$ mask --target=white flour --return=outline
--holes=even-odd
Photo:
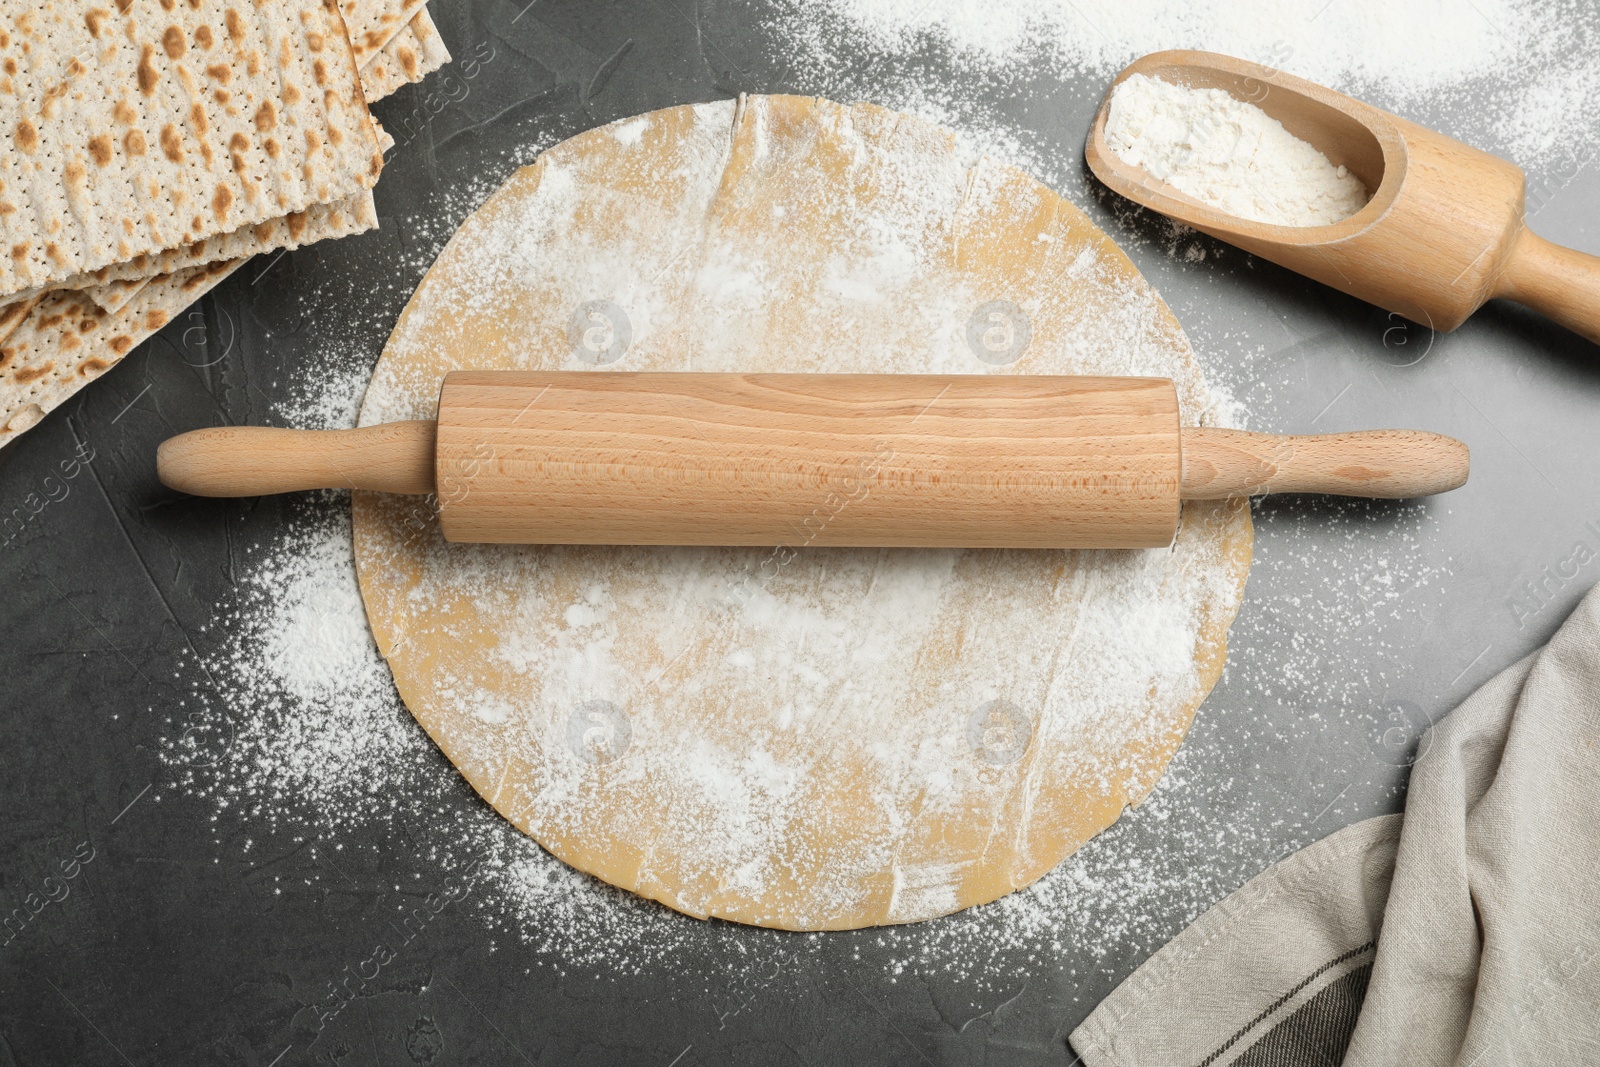
[[[1257,106],[1236,99],[1222,89],[1181,87],[1137,73],[1124,80],[1113,94],[1104,134],[1108,147],[1125,162],[1230,215],[1284,226],[1316,226],[1336,222],[1358,211],[1367,201],[1367,190],[1344,166],[1336,167],[1314,147],[1294,136]]]
[[[247,866],[256,851],[286,852],[310,841],[316,869],[296,873],[318,892],[346,890],[352,866],[394,867],[383,841],[408,840],[430,889],[478,861],[481,882],[468,899],[496,948],[520,948],[532,966],[679,975],[685,956],[721,959],[727,973],[772,977],[779,966],[803,973],[826,939],[853,938],[889,959],[894,973],[953,976],[976,991],[1016,990],[1017,975],[1083,953],[1117,967],[1123,955],[1152,952],[1192,917],[1270,861],[1349,820],[1344,781],[1312,787],[1300,817],[1272,794],[1239,789],[1224,767],[1249,764],[1249,744],[1208,738],[1213,716],[1256,718],[1258,712],[1203,706],[1192,736],[1148,800],[1031,887],[986,906],[931,923],[837,935],[796,936],[689,919],[580,874],[554,859],[475,797],[401,704],[367,632],[353,566],[347,503],[338,493],[308,502],[303,519],[256,552],[241,577],[241,601],[213,627],[228,633],[223,652],[207,664],[221,691],[196,686],[211,707],[170,726],[167,786],[216,804],[216,850],[221,862]],[[1274,601],[1259,587],[1235,630],[1250,636],[1229,703],[1288,705],[1314,734],[1321,718],[1366,717],[1384,681],[1349,660],[1352,641],[1382,659],[1385,629],[1416,611],[1405,599],[1440,574],[1422,565],[1423,509],[1408,507],[1397,534],[1378,535],[1356,502],[1347,511],[1297,520],[1280,547],[1256,565],[1295,596]],[[1362,573],[1383,579],[1383,597],[1363,595],[1364,582],[1308,582],[1304,575]],[[331,368],[325,382],[336,391],[368,373],[361,365]],[[1327,628],[1307,633],[1295,619],[1325,618]],[[1092,970],[1072,976],[1093,985],[1101,977]],[[324,616],[317,625],[305,625],[308,607]],[[706,980],[708,994],[724,986],[721,976]]]
[[[475,798],[402,706],[366,633],[350,553],[347,501],[308,501],[301,524],[255,547],[241,576],[241,602],[214,626],[230,635],[210,666],[221,692],[197,684],[198,720],[172,720],[168,787],[215,804],[217,861],[245,868],[242,836],[289,849],[307,840],[343,865],[351,850],[367,849],[375,866],[395,862],[382,842],[426,833],[417,864],[446,873],[483,860],[483,886],[469,900],[502,947],[519,947],[531,966],[680,974],[685,950],[722,963],[728,974],[772,974],[777,964],[813,957],[820,942],[840,939],[893,961],[895,973],[955,976],[977,988],[1015,992],[1023,973],[1088,953],[1091,970],[1066,974],[1089,984],[1154,950],[1201,910],[1282,853],[1316,839],[1375,802],[1335,781],[1280,797],[1232,775],[1252,763],[1250,745],[1311,744],[1326,718],[1364,721],[1387,684],[1381,664],[1402,659],[1387,635],[1417,631],[1429,603],[1414,591],[1447,576],[1424,565],[1429,519],[1420,505],[1380,522],[1361,505],[1278,524],[1257,562],[1223,696],[1202,707],[1195,730],[1148,801],[1033,886],[987,907],[918,926],[810,938],[695,922],[569,871]],[[1600,52],[1565,55],[1564,35],[1540,27],[1593,24],[1588,9],[1478,2],[1496,30],[1471,11],[1351,0],[1306,5],[1117,3],[1111,18],[1099,0],[998,0],[981,6],[913,0],[902,5],[835,0],[795,5],[781,36],[799,91],[873,100],[919,113],[956,130],[969,146],[999,154],[1065,187],[1080,165],[1081,143],[1042,142],[1028,123],[970,103],[962,81],[908,77],[892,62],[864,74],[838,59],[839,43],[862,29],[889,52],[911,57],[928,34],[956,48],[966,81],[1010,80],[1023,65],[1052,77],[1086,69],[1103,80],[1141,53],[1163,47],[1206,47],[1267,62],[1342,89],[1376,84],[1399,101],[1427,99],[1460,119],[1450,131],[1529,163],[1558,152],[1580,155],[1600,86],[1581,64],[1600,65]],[[331,343],[279,415],[303,425],[350,425],[377,352]],[[460,221],[498,182],[459,188],[425,217],[393,220],[409,237],[399,273],[416,279]],[[338,589],[312,609],[335,614],[324,626],[293,627],[296,641],[348,640],[339,651],[263,641],[265,631],[296,612],[292,588]],[[1310,725],[1292,740],[1258,730],[1276,720],[1263,707],[1289,706]],[[1526,53],[1533,80],[1485,81],[1512,47]],[[317,663],[361,664],[341,689],[306,671]],[[1357,780],[1366,778],[1365,753],[1343,754],[1338,762]],[[320,891],[346,884],[330,867],[306,876]],[[1374,599],[1351,573],[1381,577],[1386,595]],[[1099,18],[1101,33],[1075,21],[1079,9]],[[1419,33],[1396,33],[1394,20],[1424,22]],[[922,12],[932,29],[911,29],[909,16]],[[1220,740],[1207,723],[1232,719]],[[1228,339],[1241,350],[1260,338]]]
[[[1600,127],[1591,118],[1600,101],[1600,14],[1590,0],[1416,0],[1201,0],[1181,4],[1152,0],[788,0],[788,14],[771,27],[783,44],[786,84],[838,99],[868,99],[960,129],[977,144],[1034,172],[1059,189],[1073,186],[1082,145],[1039,140],[1037,120],[1016,117],[1055,107],[1062,84],[1098,96],[1118,71],[1139,56],[1168,48],[1215,51],[1278,68],[1369,101],[1524,165],[1535,182],[1546,169],[1568,178],[1600,148]],[[977,103],[972,85],[982,85],[998,104]]]
[[[1403,4],[1371,0],[1197,0],[1179,5],[1163,0],[823,0],[803,0],[793,6],[800,20],[809,21],[826,10],[883,46],[908,52],[918,39],[941,40],[971,59],[998,67],[1050,55],[1086,69],[1112,73],[1141,54],[1166,49],[1210,50],[1275,64],[1327,85],[1367,81],[1411,97],[1515,60],[1529,27],[1543,20],[1520,0],[1416,0]]]
[[[363,573],[407,577],[368,586],[368,606],[412,705],[476,787],[543,842],[612,841],[610,878],[632,885],[628,857],[646,855],[662,896],[683,909],[812,926],[879,915],[905,922],[955,909],[957,887],[981,857],[1011,885],[1028,882],[1070,848],[1050,835],[1087,788],[1122,801],[1144,796],[1158,773],[1144,755],[1175,732],[1211,681],[1200,667],[1236,607],[1243,567],[1227,550],[1245,523],[1197,505],[1170,550],[1091,553],[805,552],[764,570],[770,550],[570,549],[474,550],[400,532],[419,528],[394,510],[356,527]],[[1218,410],[1191,355],[1140,279],[1069,208],[1014,208],[1048,194],[1005,166],[963,159],[932,126],[872,110],[808,104],[805,123],[829,134],[818,149],[784,104],[758,97],[666,113],[643,136],[615,137],[638,118],[547,153],[536,173],[460,230],[394,335],[363,402],[363,423],[432,415],[441,374],[464,365],[510,369],[579,368],[583,357],[564,332],[574,310],[601,300],[631,339],[622,370],[975,372],[990,369],[973,348],[974,309],[1005,303],[1030,328],[1023,369],[1031,373],[1149,374],[1175,379],[1186,417],[1211,422]],[[975,759],[970,724],[994,715],[1035,741],[1028,758]],[[629,724],[631,746],[611,759],[574,758],[574,737],[604,735],[609,721]],[[1011,803],[1025,811],[1003,838],[952,843],[944,819],[982,827]],[[1000,232],[1040,253],[996,266],[984,249]],[[782,222],[753,224],[742,205],[761,205]],[[1036,210],[1053,223],[1030,232]],[[849,180],[822,181],[839,164]]]

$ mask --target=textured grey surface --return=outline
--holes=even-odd
[[[1102,79],[1023,73],[1003,84],[970,72],[931,45],[906,58],[840,44],[849,61],[823,72],[795,63],[760,5],[656,0],[607,4],[435,0],[436,17],[458,64],[376,108],[399,142],[377,191],[382,231],[255,262],[0,456],[0,500],[20,512],[0,556],[0,912],[28,911],[0,949],[0,1065],[155,1063],[1070,1063],[1064,1035],[1130,970],[1199,911],[1285,852],[1360,818],[1398,809],[1416,737],[1481,681],[1545,639],[1600,571],[1600,350],[1512,306],[1490,306],[1454,335],[1438,336],[1129,209],[1086,179],[1080,148]],[[1078,891],[1054,936],[1018,936],[987,908],[920,927],[803,939],[663,915],[651,921],[693,927],[672,957],[628,970],[572,962],[486,925],[475,907],[447,908],[376,988],[319,1030],[311,1005],[360,960],[405,880],[443,888],[450,876],[429,864],[427,818],[352,829],[335,865],[312,838],[176,790],[158,752],[182,726],[203,658],[220,638],[204,627],[229,600],[252,551],[312,505],[279,500],[226,504],[176,500],[154,483],[153,450],[162,437],[203,424],[270,422],[318,357],[322,324],[333,322],[371,360],[437,244],[472,206],[459,190],[509,173],[517,152],[638,111],[743,92],[823,92],[845,99],[931,83],[1015,135],[1046,178],[1108,228],[1175,310],[1210,373],[1248,406],[1253,426],[1294,432],[1405,425],[1456,434],[1473,447],[1474,474],[1467,488],[1423,506],[1281,499],[1257,507],[1257,559],[1232,641],[1231,663],[1157,797],[1071,861]],[[1548,238],[1600,253],[1600,169],[1585,161],[1532,176],[1542,195],[1534,226]],[[440,801],[466,809],[481,803],[463,787]],[[653,908],[610,898],[594,906]]]

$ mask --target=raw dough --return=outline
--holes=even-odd
[[[994,899],[1039,877],[1152,789],[1223,666],[1225,634],[1241,599],[1252,540],[1245,504],[1188,504],[1172,549],[1107,552],[805,550],[748,550],[446,545],[424,500],[356,494],[353,532],[367,614],[406,705],[475,788],[506,817],[571,865],[692,915],[804,930],[921,920]],[[962,160],[949,133],[878,107],[777,96],[672,108],[585,133],[544,153],[467,220],[418,288],[385,349],[364,403],[361,423],[434,416],[440,377],[455,368],[1149,374],[1175,378],[1187,423],[1208,418],[1208,391],[1177,323],[1125,256],[1072,206],[1021,172],[988,159]],[[818,506],[849,507],[846,494]]]

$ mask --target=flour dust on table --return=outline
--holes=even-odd
[[[240,551],[237,599],[198,642],[208,655],[185,674],[196,690],[168,725],[167,772],[155,791],[211,806],[215,861],[252,871],[264,855],[307,854],[314,867],[294,872],[294,889],[333,894],[376,889],[397,922],[416,904],[409,872],[402,886],[360,872],[395,867],[392,842],[404,842],[405,865],[418,867],[425,888],[474,869],[474,886],[463,905],[484,928],[492,950],[514,952],[531,967],[680,976],[684,959],[701,960],[707,972],[767,979],[780,964],[801,976],[822,965],[821,941],[689,919],[574,871],[551,856],[473,795],[401,704],[367,627],[357,584],[346,496],[329,492],[306,499],[300,520]],[[1235,779],[1232,768],[1251,758],[1201,711],[1201,749],[1191,737],[1146,801],[1031,886],[991,904],[932,922],[839,936],[896,975],[951,978],[977,995],[1012,996],[1018,972],[1059,963],[1064,945],[1096,962],[1154,951],[1188,921],[1278,856],[1361,809],[1357,791],[1316,796],[1300,821],[1286,820],[1282,799]],[[1283,517],[1266,517],[1281,541],[1254,564],[1254,591],[1239,624],[1255,636],[1229,669],[1240,715],[1257,703],[1308,708],[1305,738],[1277,738],[1274,744],[1305,745],[1333,718],[1369,720],[1372,698],[1389,684],[1374,665],[1393,655],[1388,636],[1419,610],[1413,590],[1449,576],[1425,563],[1432,534],[1425,508],[1408,506],[1396,528],[1358,500],[1334,515],[1312,515],[1284,530]],[[348,337],[331,336],[283,387],[289,397],[279,415],[306,426],[349,427],[371,374],[371,357]],[[444,210],[461,219],[491,192],[488,185],[454,190]],[[1362,583],[1311,581],[1307,575],[1371,573],[1385,596],[1361,596]],[[412,253],[430,261],[449,235],[446,227]],[[312,603],[328,617],[317,625],[291,624]],[[1364,654],[1328,644],[1328,632],[1346,634]],[[1315,616],[1327,624],[1309,632],[1296,621]],[[267,639],[274,630],[298,635],[292,644]],[[1331,668],[1353,659],[1365,664],[1360,672]],[[724,980],[705,978],[709,996]]]
[[[770,26],[786,83],[796,90],[847,99],[867,99],[962,128],[963,134],[1065,190],[1077,185],[1078,143],[1067,148],[1039,140],[1034,111],[1059,106],[1060,88],[1086,77],[1103,87],[1121,69],[1141,55],[1168,49],[1210,50],[1278,68],[1371,102],[1515,162],[1528,170],[1532,188],[1546,175],[1562,185],[1600,150],[1600,127],[1591,119],[1600,102],[1600,10],[1586,0],[1426,0],[1398,5],[1387,0],[1203,0],[1179,5],[1161,0],[994,0],[979,5],[961,0],[790,0]],[[1003,106],[978,104],[980,99],[1009,101]]]

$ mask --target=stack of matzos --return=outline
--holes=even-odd
[[[391,141],[370,117],[366,105],[447,63],[450,57],[420,0],[0,0],[0,320],[0,447],[22,433],[256,254],[360,232],[378,225],[371,191]]]

